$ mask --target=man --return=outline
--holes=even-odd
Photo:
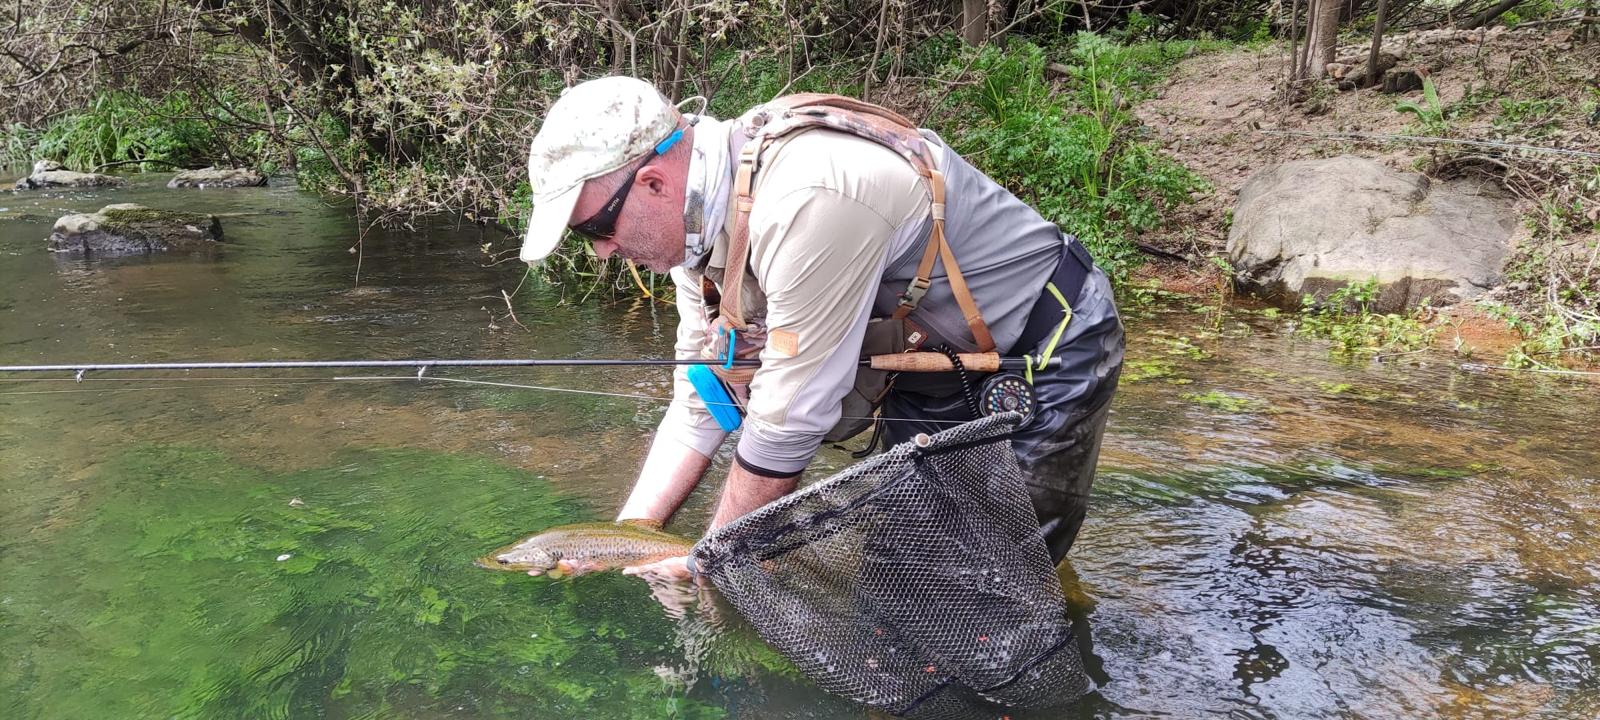
[[[761,365],[748,380],[743,431],[710,528],[715,529],[793,490],[830,428],[841,419],[841,401],[851,390],[868,326],[906,304],[915,308],[907,318],[927,346],[972,353],[987,337],[1004,354],[1059,357],[1060,367],[1030,373],[1039,411],[1013,438],[1053,560],[1062,559],[1082,523],[1109,406],[1122,364],[1123,334],[1106,276],[1089,262],[1080,245],[959,157],[929,130],[912,142],[923,142],[940,170],[930,176],[881,143],[834,129],[810,129],[779,137],[760,152],[747,219],[748,258],[738,296],[748,327],[734,337],[738,357],[759,357]],[[702,288],[728,293],[730,242],[736,229],[735,166],[756,122],[684,115],[643,80],[612,76],[573,86],[553,105],[530,150],[529,171],[535,199],[521,259],[534,264],[553,252],[569,229],[588,238],[601,259],[617,254],[674,277],[680,316],[676,347],[678,358],[719,358],[729,338]],[[680,368],[673,397],[619,521],[664,524],[696,487],[726,436]],[[884,435],[891,444],[974,417],[967,396],[953,379],[902,376],[883,404]],[[954,278],[944,260],[911,301],[905,297],[937,227],[961,271]],[[982,312],[977,324],[963,311],[952,278]],[[930,178],[942,177],[945,199],[936,224]],[[686,575],[681,559],[662,563],[650,572]]]

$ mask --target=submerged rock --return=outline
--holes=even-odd
[[[1271,300],[1297,305],[1307,295],[1321,301],[1338,288],[1375,278],[1381,286],[1373,310],[1390,313],[1417,306],[1425,299],[1438,306],[1474,298],[1500,283],[1516,225],[1512,201],[1496,185],[1474,180],[1432,181],[1419,174],[1396,171],[1374,161],[1349,155],[1325,159],[1294,161],[1270,167],[1251,177],[1241,190],[1228,240],[1228,252],[1241,284]]]
[[[203,169],[180,172],[168,182],[167,188],[217,188],[266,186],[268,180],[264,175],[254,170],[245,168],[237,169],[221,169],[208,167]]]
[[[34,172],[28,176],[20,179],[14,184],[17,189],[75,188],[117,186],[125,183],[122,178],[96,173],[83,173],[60,169],[60,164],[53,161],[41,161],[35,164]],[[53,168],[41,170],[41,167]]]
[[[57,221],[48,242],[49,251],[93,255],[120,255],[162,252],[203,250],[213,248],[222,236],[221,226],[215,216],[197,213],[153,209],[135,204],[110,204],[96,213],[67,215]]]

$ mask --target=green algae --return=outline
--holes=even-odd
[[[145,445],[101,465],[90,481],[103,485],[95,500],[74,509],[81,516],[60,530],[0,546],[0,576],[7,578],[0,609],[0,716],[29,718],[94,717],[113,707],[130,716],[196,717],[431,716],[448,712],[482,716],[719,717],[722,711],[666,687],[651,668],[672,644],[672,629],[639,581],[608,573],[560,583],[473,568],[472,557],[531,529],[585,518],[579,506],[554,494],[545,481],[488,461],[417,451],[352,451],[328,467],[284,474],[253,468],[208,450]]]
[[[1187,393],[1183,395],[1185,399],[1200,405],[1226,413],[1235,414],[1256,413],[1268,410],[1269,406],[1266,402],[1234,393],[1230,393],[1216,390],[1212,390],[1204,393]]]
[[[1162,359],[1150,359],[1146,360],[1129,360],[1125,362],[1120,382],[1127,383],[1135,383],[1152,380],[1163,380],[1171,384],[1182,384],[1188,381],[1180,376],[1177,369],[1172,362]]]

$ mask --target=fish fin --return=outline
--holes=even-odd
[[[560,579],[566,576],[567,574],[563,569],[558,566],[549,570],[544,574],[551,579]]]
[[[537,577],[542,575],[546,571],[540,570],[527,570],[527,575]]]

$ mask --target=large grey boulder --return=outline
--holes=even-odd
[[[1350,156],[1324,159],[1296,161],[1268,167],[1250,178],[1241,190],[1228,241],[1228,252],[1241,284],[1272,301],[1298,305],[1306,295],[1319,300],[1343,286],[1376,278],[1381,288],[1374,310],[1394,312],[1417,306],[1425,299],[1438,306],[1472,299],[1502,282],[1502,273],[1516,226],[1512,200],[1495,185],[1476,180],[1434,182],[1419,174],[1397,171],[1371,160]]]
[[[220,224],[214,215],[147,208],[138,204],[124,203],[106,206],[96,213],[67,215],[57,221],[48,242],[51,252],[97,255],[145,254],[158,252],[207,250],[215,247],[222,235]]]
[[[75,188],[119,186],[125,182],[122,178],[94,173],[84,173],[65,170],[59,162],[51,160],[39,160],[34,164],[32,174],[15,182],[15,189]]]
[[[263,186],[267,184],[267,178],[259,172],[249,169],[221,169],[208,167],[203,169],[180,172],[169,181],[167,188],[222,188]]]

